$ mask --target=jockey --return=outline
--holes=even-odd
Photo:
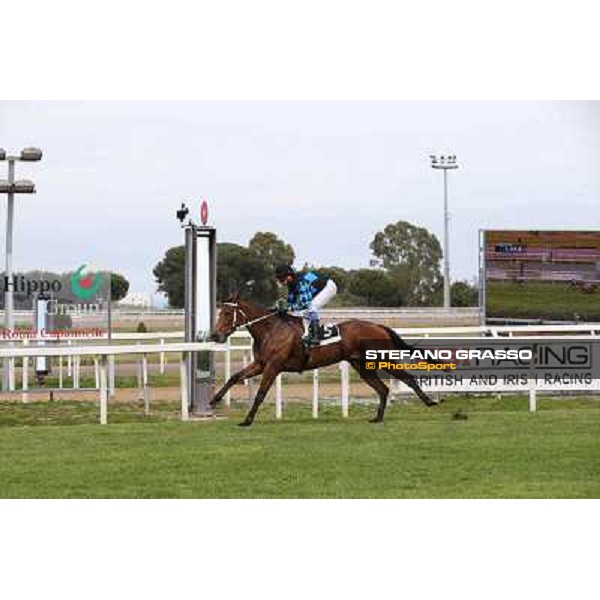
[[[337,286],[333,280],[319,275],[311,271],[297,273],[291,265],[281,264],[275,270],[276,279],[282,284],[286,284],[288,291],[287,303],[288,309],[294,312],[300,312],[305,322],[305,334],[303,340],[308,347],[319,345],[320,341],[319,309],[323,308],[337,293]]]

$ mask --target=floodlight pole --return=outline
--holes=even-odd
[[[449,244],[449,221],[447,171],[450,169],[457,169],[456,155],[430,155],[432,168],[443,170],[444,194],[444,232],[443,249],[444,271],[444,308],[449,308],[451,305],[450,288],[450,267]]]
[[[448,204],[447,181],[447,169],[443,169],[444,189],[444,239],[443,243],[444,263],[444,308],[450,308],[450,269],[449,246],[449,219]]]
[[[5,273],[4,318],[4,324],[6,332],[11,332],[14,328],[14,321],[13,306],[14,308],[12,263],[13,241],[14,205],[14,191],[9,191],[7,195],[7,211]],[[4,375],[2,381],[2,391],[13,390],[15,386],[14,379],[14,362],[11,360],[6,360],[3,365],[4,371]],[[15,180],[15,159],[9,156],[8,161],[8,184],[13,187]]]
[[[7,195],[7,217],[6,240],[6,264],[5,273],[8,285],[5,286],[5,328],[9,330],[13,328],[13,291],[11,282],[12,278],[12,258],[13,236],[14,208],[14,191],[9,191]],[[13,158],[8,158],[8,182],[10,186],[14,185],[15,162]]]
[[[5,328],[9,333],[14,327],[14,288],[12,262],[13,242],[14,208],[14,193],[35,193],[35,185],[29,181],[15,182],[15,161],[35,162],[42,159],[42,151],[37,148],[26,148],[21,151],[20,155],[8,156],[4,149],[0,147],[0,161],[8,161],[8,180],[0,182],[0,191],[7,194],[7,212],[5,272],[4,321]],[[14,390],[15,385],[14,358],[3,361],[2,391]]]

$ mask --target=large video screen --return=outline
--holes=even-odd
[[[486,319],[537,319],[549,321],[600,321],[600,231],[540,231],[488,230],[482,232],[483,279]]]

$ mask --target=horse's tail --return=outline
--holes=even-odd
[[[412,350],[415,348],[406,342],[392,329],[388,327],[384,326],[383,327],[386,331],[394,344],[395,348],[403,350]]]
[[[405,350],[411,351],[416,349],[415,346],[410,345],[404,340],[392,329],[388,327],[384,326],[384,328],[387,332],[393,342],[396,349]],[[444,361],[434,360],[429,358],[424,361],[433,365],[440,364],[447,365],[448,363]]]

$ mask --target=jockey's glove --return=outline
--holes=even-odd
[[[284,316],[287,314],[288,310],[287,304],[284,300],[280,300],[276,303],[276,307],[275,307],[277,311],[279,316]]]

